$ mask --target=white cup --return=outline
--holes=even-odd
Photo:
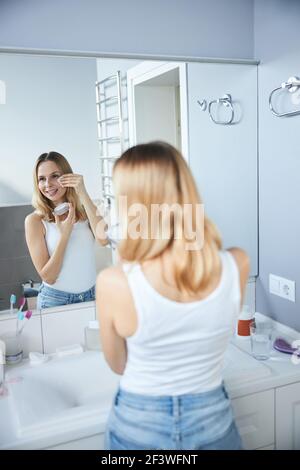
[[[250,324],[251,346],[251,350],[253,357],[259,360],[265,360],[269,359],[271,350],[272,336],[272,325],[266,322],[256,323],[258,322]]]

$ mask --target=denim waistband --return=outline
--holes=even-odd
[[[225,400],[229,398],[223,382],[222,381],[221,385],[211,390],[199,393],[170,396],[154,396],[138,394],[126,391],[126,390],[119,388],[115,397],[115,404],[125,405],[141,410],[159,410],[167,412],[171,414],[176,410],[180,409],[184,410],[204,408],[214,404],[222,400]]]
[[[93,286],[89,289],[85,291],[77,293],[71,293],[56,289],[55,289],[44,284],[42,284],[40,288],[39,292],[42,292],[43,295],[48,295],[54,298],[63,300],[68,301],[72,303],[76,300],[84,300],[87,298],[92,297],[90,296],[95,297],[95,286]]]

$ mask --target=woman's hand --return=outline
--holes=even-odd
[[[78,174],[70,173],[61,176],[58,180],[62,187],[73,187],[78,195],[79,197],[85,195],[86,193],[86,189],[84,183],[83,176]]]
[[[75,214],[75,210],[72,203],[69,203],[69,210],[68,215],[66,219],[62,221],[58,218],[60,217],[54,213],[53,214],[55,218],[55,222],[62,236],[69,237],[72,231],[74,223],[76,218]]]

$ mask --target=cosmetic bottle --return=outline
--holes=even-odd
[[[101,350],[100,338],[99,331],[99,325],[98,321],[89,321],[88,325],[85,329],[85,346],[86,350]]]
[[[252,312],[249,306],[250,305],[243,305],[243,307],[238,320],[237,332],[237,336],[245,338],[250,337],[250,326],[254,321],[254,312]]]

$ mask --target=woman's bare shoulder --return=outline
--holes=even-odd
[[[105,284],[105,286],[109,286],[113,288],[119,287],[127,285],[127,280],[124,272],[120,263],[117,265],[108,267],[103,270],[98,274],[97,279],[97,283]]]
[[[34,228],[42,228],[42,229],[44,233],[44,227],[42,221],[42,216],[35,211],[26,216],[25,221],[25,229],[33,227]]]
[[[232,247],[227,250],[234,256],[238,263],[242,263],[243,264],[248,262],[249,261],[249,257],[245,250],[242,249],[238,247]]]
[[[32,212],[26,216],[25,221],[34,222],[41,221],[42,218],[41,215],[39,215],[37,211],[34,211]]]

